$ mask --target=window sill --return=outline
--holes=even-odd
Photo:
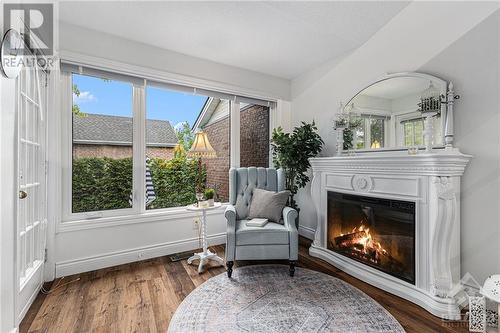
[[[163,222],[168,220],[188,218],[193,218],[201,214],[200,212],[189,211],[185,208],[178,207],[180,208],[160,209],[157,211],[147,211],[143,213],[90,219],[85,219],[62,221],[58,226],[56,233],[61,233],[92,229],[127,225],[131,224],[146,223]],[[223,203],[219,209],[211,210],[207,211],[206,215],[223,215],[228,203]]]

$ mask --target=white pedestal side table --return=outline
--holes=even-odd
[[[221,202],[215,202],[214,206],[208,207],[200,207],[199,208],[197,204],[193,204],[186,207],[187,210],[194,211],[202,211],[201,227],[202,243],[203,248],[203,252],[196,253],[187,260],[188,264],[190,264],[195,260],[199,260],[198,273],[203,273],[203,268],[208,261],[211,260],[215,261],[221,265],[224,265],[224,260],[208,249],[207,237],[206,218],[206,211],[221,208]]]

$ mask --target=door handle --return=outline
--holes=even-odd
[[[20,192],[19,190],[19,199],[25,199],[28,195],[29,194],[25,191],[21,190]]]

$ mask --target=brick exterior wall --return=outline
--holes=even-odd
[[[240,117],[240,167],[269,167],[269,108],[257,105],[252,105],[242,110]]]
[[[269,163],[269,108],[257,105],[251,105],[241,111],[240,118],[240,167],[247,167],[254,166],[259,167],[268,167]],[[229,182],[228,177],[230,165],[230,119],[227,117],[205,127],[204,130],[207,134],[211,144],[217,153],[217,159],[204,159],[207,169],[207,182],[208,186],[212,186],[217,185],[219,197],[220,201],[227,202],[229,199]]]
[[[73,147],[73,158],[94,157],[108,157],[118,159],[132,157],[132,147],[130,146],[99,145],[81,144],[74,144]],[[172,159],[174,155],[173,148],[169,147],[147,147],[146,152],[146,156],[152,158]]]
[[[217,193],[220,201],[224,202],[228,201],[229,186],[228,181],[228,175],[230,164],[230,121],[228,117],[211,124],[203,129],[207,134],[212,147],[217,151],[217,158],[207,159],[203,159],[203,163],[206,165],[207,171],[207,186],[212,187],[217,186]]]

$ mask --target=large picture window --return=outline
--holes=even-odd
[[[131,201],[133,169],[132,161],[133,145],[133,128],[132,87],[130,83],[83,75],[72,74],[72,212],[76,213],[122,209],[131,207]]]
[[[155,81],[150,81],[137,77],[90,68],[64,64],[62,70],[63,103],[68,106],[63,117],[63,137],[68,139],[63,147],[63,186],[64,192],[63,221],[94,220],[98,222],[101,218],[125,216],[129,219],[152,210],[156,213],[181,208],[197,201],[196,192],[200,179],[204,186],[215,190],[215,199],[222,202],[229,201],[229,167],[269,167],[270,113],[275,104],[267,101]],[[197,131],[203,131],[216,153],[211,156],[198,157],[190,152]]]
[[[196,201],[195,184],[198,173],[198,159],[187,155],[192,145],[194,137],[193,125],[209,97],[184,93],[153,86],[147,86],[146,91],[146,168],[150,183],[150,191],[147,195],[145,205],[147,210],[185,206]],[[213,143],[223,134],[219,133],[211,133],[209,140]],[[207,172],[205,166],[202,170],[205,180]]]

